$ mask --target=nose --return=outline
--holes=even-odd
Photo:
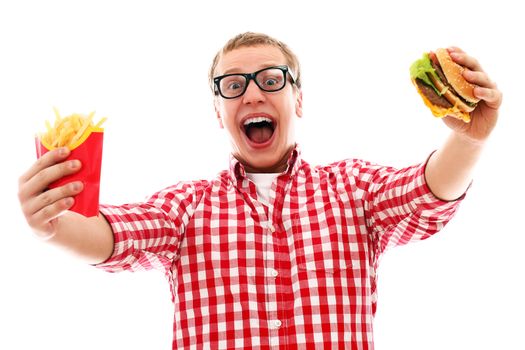
[[[259,88],[255,82],[255,81],[251,80],[249,82],[245,92],[243,96],[243,102],[247,104],[255,104],[260,103],[265,101],[265,95],[263,91]]]

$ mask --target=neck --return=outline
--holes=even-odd
[[[255,167],[249,164],[247,164],[242,161],[240,161],[243,165],[246,172],[253,173],[283,173],[287,169],[288,165],[288,161],[293,150],[295,146],[293,146],[286,152],[284,152],[283,156],[274,164],[270,166],[266,167]]]

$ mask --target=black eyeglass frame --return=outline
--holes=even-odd
[[[241,96],[245,93],[250,82],[252,79],[258,87],[263,91],[268,92],[276,92],[282,90],[286,85],[287,80],[287,75],[289,75],[292,84],[295,84],[295,78],[290,68],[286,65],[280,65],[278,66],[273,66],[267,67],[252,73],[233,73],[215,77],[213,78],[214,84],[215,89],[214,90],[215,95],[219,95],[226,99],[232,99],[237,98]],[[256,75],[259,73],[271,69],[278,69],[283,72],[284,84],[279,89],[273,90],[269,90],[262,87],[256,79]],[[223,95],[223,94],[220,88],[220,84],[221,80],[230,76],[242,76],[245,78],[246,82],[241,92],[236,96],[230,97]]]

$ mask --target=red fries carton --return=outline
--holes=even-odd
[[[41,135],[36,138],[36,145],[37,157],[40,157],[47,152],[60,147],[68,147],[71,151],[67,159],[79,159],[82,165],[78,172],[60,179],[49,186],[51,188],[58,187],[73,181],[79,181],[83,182],[84,187],[82,191],[74,197],[75,203],[69,210],[74,211],[87,217],[98,216],[100,182],[104,131],[100,126],[105,121],[105,117],[95,125],[91,122],[94,112],[87,116],[75,114],[62,118],[55,109],[57,118],[53,127],[46,121],[47,132]]]

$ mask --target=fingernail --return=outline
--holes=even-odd
[[[470,79],[474,78],[474,74],[471,70],[467,69],[464,69],[462,73],[462,74],[466,79]]]
[[[474,92],[474,96],[480,99],[486,99],[491,97],[492,91],[493,90],[485,88],[477,86],[476,86],[473,91]]]
[[[81,186],[81,183],[77,182],[73,182],[71,185],[71,189],[74,191],[76,191],[80,190]]]
[[[67,147],[60,147],[58,151],[60,156],[64,156],[68,154],[69,150]]]
[[[69,167],[73,169],[75,169],[79,167],[80,166],[80,162],[77,160],[73,160],[69,162]]]

